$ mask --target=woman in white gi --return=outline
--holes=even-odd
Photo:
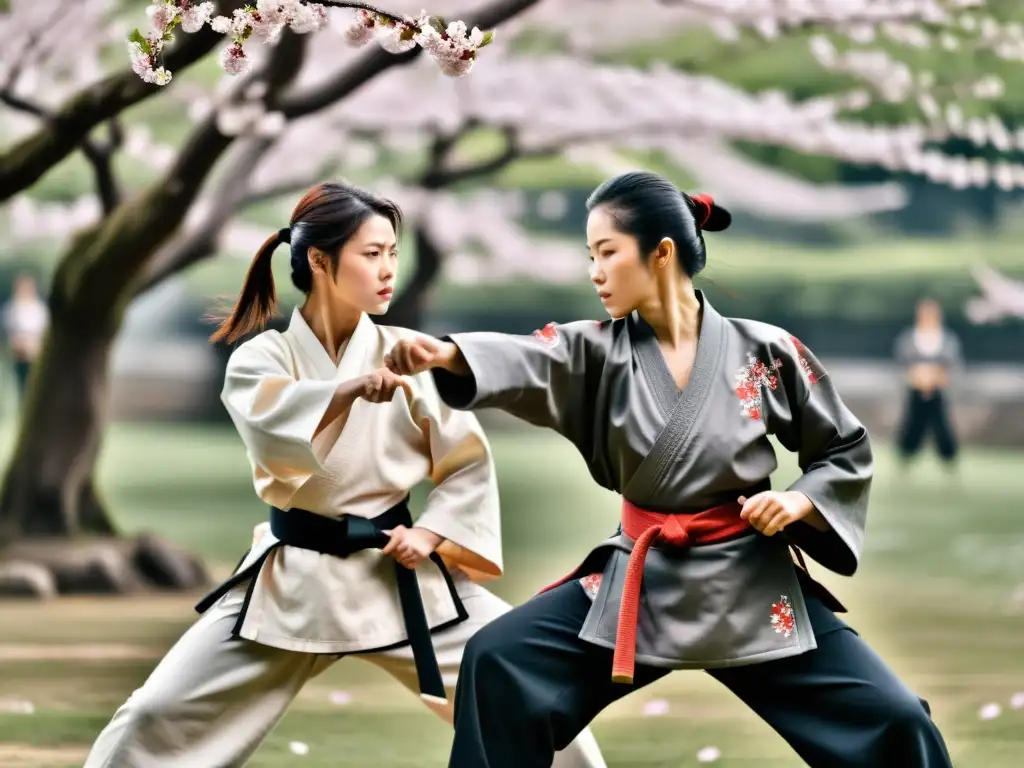
[[[386,313],[393,289],[401,215],[395,204],[349,185],[323,184],[309,191],[294,210],[290,225],[267,240],[253,261],[234,311],[213,337],[231,342],[263,327],[277,309],[270,257],[280,243],[291,243],[292,281],[307,298],[284,332],[266,331],[241,344],[229,357],[222,399],[246,447],[258,496],[271,507],[270,521],[255,528],[252,545],[232,577],[197,606],[201,615],[99,735],[85,768],[224,768],[244,765],[307,681],[344,655],[355,655],[387,671],[451,724],[455,680],[466,642],[479,628],[511,608],[478,584],[502,574],[498,495],[489,445],[475,417],[443,405],[429,375],[400,378],[383,367],[384,353],[411,331],[375,325],[367,315]],[[602,768],[605,764],[589,731],[553,758],[557,768]],[[410,488],[428,477],[436,484],[414,524],[406,504]]]
[[[457,409],[498,408],[563,435],[578,448],[596,482],[622,495],[620,532],[592,548],[571,576],[482,629],[466,647],[460,676],[450,768],[545,768],[559,745],[565,745],[611,702],[678,669],[706,669],[776,730],[808,764],[820,768],[950,768],[949,753],[925,703],[911,692],[859,636],[835,615],[843,606],[807,573],[800,549],[837,573],[850,575],[858,568],[874,462],[867,431],[840,399],[827,373],[807,347],[777,326],[721,316],[691,281],[707,261],[703,232],[725,230],[732,217],[705,195],[690,197],[656,174],[630,173],[605,182],[590,196],[587,232],[592,282],[612,320],[551,324],[528,337],[488,333],[455,333],[446,341],[406,338],[393,347],[387,364],[395,373],[412,374],[432,367],[441,398]],[[778,464],[769,434],[798,456],[802,474],[787,490],[771,490],[770,477]]]

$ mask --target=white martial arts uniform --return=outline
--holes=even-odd
[[[267,331],[238,347],[229,360],[222,398],[247,448],[258,497],[271,506],[333,516],[375,517],[401,502],[417,483],[429,477],[435,485],[415,523],[445,538],[438,552],[451,574],[452,587],[437,564],[426,560],[416,571],[425,612],[431,634],[448,699],[444,704],[426,701],[439,716],[451,723],[457,671],[466,642],[481,627],[510,608],[479,584],[502,574],[500,519],[494,468],[487,440],[474,415],[450,409],[441,402],[429,373],[411,378],[412,397],[398,391],[392,402],[376,404],[359,399],[347,413],[313,436],[339,383],[376,370],[396,341],[412,331],[376,325],[364,314],[336,365],[296,309],[286,332]],[[407,638],[396,587],[394,561],[375,548],[341,558],[280,544],[264,522],[254,532],[252,547],[237,570],[244,570],[267,554],[255,577],[233,588],[202,615],[112,718],[93,746],[84,768],[227,768],[244,765],[305,683],[346,653],[379,666],[415,692],[419,686],[410,646],[387,649]],[[555,758],[555,768],[603,768],[605,763],[589,729]],[[468,618],[457,623],[459,599]]]

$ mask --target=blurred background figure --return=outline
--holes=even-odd
[[[10,300],[3,307],[3,323],[11,356],[19,405],[23,400],[26,386],[31,367],[38,354],[49,323],[49,312],[46,304],[40,296],[35,278],[27,274],[21,274],[16,278]]]
[[[958,443],[950,415],[949,391],[951,382],[963,361],[960,339],[944,325],[941,308],[935,300],[926,297],[917,303],[914,324],[898,336],[895,345],[896,360],[905,368],[907,387],[906,403],[899,434],[898,449],[901,457],[906,463],[917,454],[930,435],[934,440],[939,456],[950,467],[954,466],[958,451]]]

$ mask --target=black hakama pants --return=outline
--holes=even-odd
[[[612,651],[581,641],[578,636],[592,603],[576,580],[537,596],[484,627],[469,642],[462,661],[455,702],[455,735],[448,768],[550,768],[556,750],[563,748],[610,703],[661,678],[670,671],[638,664],[632,686],[611,682]],[[816,768],[950,768],[952,763],[943,739],[931,719],[928,704],[908,689],[855,631],[840,620],[815,597],[805,597],[819,647],[804,654],[758,664],[707,671],[739,697],[785,739],[807,764]]]
[[[948,404],[942,391],[938,390],[930,394],[925,394],[913,388],[909,388],[898,444],[900,456],[907,460],[917,454],[929,434],[933,435],[939,456],[946,462],[951,462],[957,457],[958,445],[949,416]]]

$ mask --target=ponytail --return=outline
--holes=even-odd
[[[687,195],[683,193],[684,198],[691,203],[690,207],[699,229],[703,231],[723,231],[730,226],[732,219],[731,213],[726,209],[716,204],[712,196],[708,194]]]
[[[259,249],[250,266],[238,298],[229,316],[222,321],[217,330],[209,337],[211,342],[225,341],[229,344],[250,333],[261,330],[277,313],[277,298],[272,265],[272,255],[280,244],[290,242],[290,229],[282,229],[267,239]]]

